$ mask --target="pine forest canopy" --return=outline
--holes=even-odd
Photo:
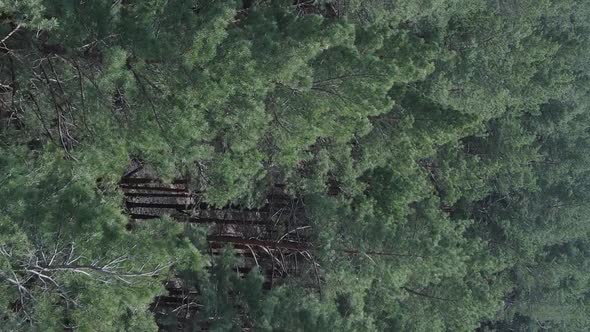
[[[577,0],[65,0],[1,0],[0,9],[0,331],[589,331],[590,319],[590,2]]]

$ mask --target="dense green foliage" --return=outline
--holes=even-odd
[[[162,282],[173,274],[199,288],[199,312],[186,328],[234,331],[248,326],[257,331],[588,331],[590,325],[590,3],[578,0],[279,1],[101,0],[7,0],[0,3],[0,330],[150,331],[159,329],[176,330],[176,317],[156,317],[149,309],[155,297],[166,292]],[[314,276],[301,275],[269,290],[263,288],[264,276],[255,271],[242,278],[232,270],[236,263],[230,251],[215,258],[207,257],[204,235],[167,217],[129,227],[117,182],[133,159],[151,165],[164,181],[181,176],[212,205],[262,206],[270,184],[282,183],[293,197],[302,197],[313,233]]]

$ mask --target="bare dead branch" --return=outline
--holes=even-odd
[[[0,44],[3,44],[6,48],[6,45],[4,45],[5,42],[13,35],[22,27],[22,24],[20,22],[10,33],[1,40],[0,39]]]

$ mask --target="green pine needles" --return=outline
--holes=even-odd
[[[287,1],[275,0],[96,0],[92,1],[30,0],[0,2],[0,331],[510,331],[587,331],[590,325],[590,89],[590,4],[576,0]]]

